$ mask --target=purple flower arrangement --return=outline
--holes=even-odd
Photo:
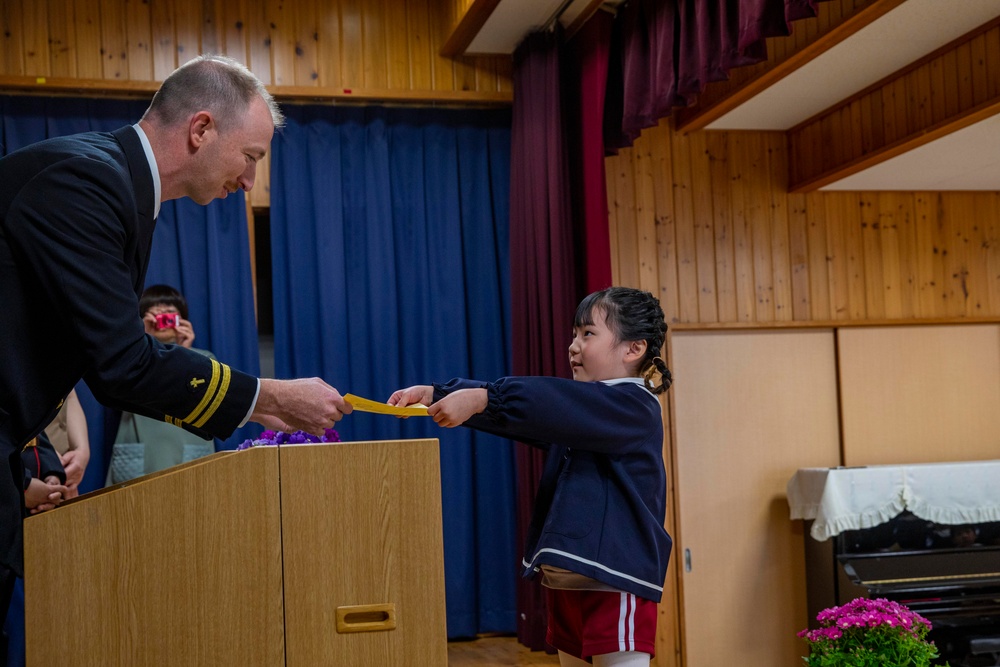
[[[252,447],[263,446],[278,446],[288,444],[323,443],[340,442],[341,438],[335,429],[327,428],[322,436],[314,435],[300,430],[290,434],[282,431],[275,432],[270,430],[263,431],[258,438],[246,440],[237,447],[238,452]]]
[[[928,620],[901,604],[881,598],[877,599],[858,598],[844,605],[823,610],[817,616],[820,627],[812,630],[806,629],[797,634],[809,643],[810,655],[803,660],[810,667],[873,667],[887,665],[898,667],[929,667],[932,659],[938,657],[937,647],[925,638],[932,627]]]

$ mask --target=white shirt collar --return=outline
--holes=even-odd
[[[161,203],[161,184],[156,160],[147,136],[139,124],[137,123],[132,126],[137,133],[144,150],[152,175],[154,186],[154,220],[158,217]]]
[[[644,379],[637,377],[625,377],[621,378],[617,378],[604,380],[599,381],[608,385],[612,385],[624,383],[631,383],[639,386],[655,399],[656,397],[645,385]]]

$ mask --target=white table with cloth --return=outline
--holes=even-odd
[[[804,468],[797,471],[787,484],[787,495],[792,519],[813,520],[809,535],[817,540],[823,541],[844,531],[868,528],[887,522],[904,510],[908,510],[917,517],[940,524],[962,524],[1000,521],[1000,460],[985,461],[830,468]]]

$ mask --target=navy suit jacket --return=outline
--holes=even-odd
[[[164,346],[144,332],[138,307],[150,253],[154,224],[154,183],[137,131],[127,126],[111,133],[86,133],[39,142],[0,158],[0,451],[0,473],[3,459],[10,461],[11,476],[0,474],[0,563],[20,572],[20,448],[52,421],[63,399],[82,377],[104,405],[172,423],[205,437],[227,438],[247,414],[256,391],[256,379],[181,346]]]

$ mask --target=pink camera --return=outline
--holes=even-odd
[[[159,330],[177,327],[177,320],[178,316],[177,313],[160,313],[155,316],[155,328]]]

